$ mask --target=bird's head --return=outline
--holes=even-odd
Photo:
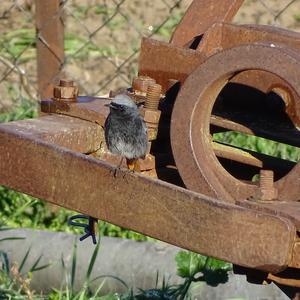
[[[112,114],[121,115],[129,115],[138,113],[138,109],[137,106],[132,99],[128,96],[124,94],[119,94],[118,96],[117,94],[108,106],[110,107],[110,111]]]

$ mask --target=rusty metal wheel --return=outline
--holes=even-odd
[[[262,155],[255,156],[255,153],[220,144],[214,142],[212,136],[213,128],[218,127],[224,130],[231,130],[269,138],[292,145],[300,148],[300,133],[296,127],[300,116],[300,56],[299,52],[284,47],[271,45],[245,45],[223,51],[211,57],[191,74],[183,85],[174,105],[171,124],[171,140],[175,161],[181,176],[187,188],[224,201],[232,202],[257,195],[259,190],[259,184],[251,180],[251,176],[262,169],[272,169],[275,174],[275,187],[278,192],[278,200],[289,201],[300,200],[300,184],[297,183],[300,177],[300,164]],[[256,72],[257,76],[263,75],[272,77],[268,92],[279,95],[282,99],[284,113],[288,119],[289,127],[283,127],[278,122],[278,115],[274,114],[273,122],[268,125],[269,119],[264,120],[267,125],[265,131],[258,127],[254,129],[248,123],[235,122],[226,116],[221,118],[212,114],[217,105],[222,112],[222,101],[218,97],[230,80],[234,81],[235,76],[240,78],[248,72]],[[273,114],[276,101],[271,100],[271,107],[264,106],[266,117]],[[244,98],[239,97],[238,101],[243,104]],[[254,119],[260,117],[254,114]]]

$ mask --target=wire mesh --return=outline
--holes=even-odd
[[[129,86],[133,78],[137,73],[137,62],[141,38],[148,37],[168,41],[173,30],[192,0],[155,0],[151,1],[107,0],[60,0],[60,8],[58,13],[63,20],[64,28],[64,57],[59,70],[51,80],[55,81],[60,77],[66,77],[74,80],[79,87],[81,94],[92,95],[104,94],[116,88]],[[0,111],[5,111],[20,105],[25,102],[38,99],[37,57],[36,52],[37,38],[55,54],[57,49],[50,47],[42,34],[36,35],[35,28],[36,13],[34,0],[2,0],[0,10]],[[274,25],[300,31],[300,0],[246,0],[234,20],[237,23],[249,23]],[[44,26],[47,26],[46,19]]]

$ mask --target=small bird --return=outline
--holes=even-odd
[[[105,122],[104,128],[105,130],[105,138],[108,149],[111,153],[122,156],[122,160],[125,156],[128,169],[132,171],[134,170],[139,171],[138,159],[145,157],[148,145],[147,128],[142,116],[140,114],[137,106],[130,97],[124,94],[120,94],[115,96],[110,104],[107,105],[110,107],[110,112]]]

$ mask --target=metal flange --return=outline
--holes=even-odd
[[[282,46],[258,45],[245,45],[223,51],[209,58],[190,75],[182,87],[174,106],[171,124],[171,142],[176,164],[186,186],[190,189],[216,198],[223,201],[233,202],[238,199],[245,199],[257,194],[259,190],[259,185],[252,182],[247,182],[239,180],[225,170],[219,161],[214,150],[214,144],[210,133],[211,117],[213,107],[220,92],[230,79],[243,71],[258,70],[270,73],[286,81],[287,85],[291,87],[296,95],[300,95],[300,59],[299,52]],[[300,186],[295,184],[300,175],[300,166],[298,163],[289,173],[273,184],[278,192],[278,199],[286,201],[293,201],[299,199],[300,191]],[[297,98],[291,98],[292,104],[296,118],[300,115],[300,104]],[[243,156],[246,160],[250,157]]]

